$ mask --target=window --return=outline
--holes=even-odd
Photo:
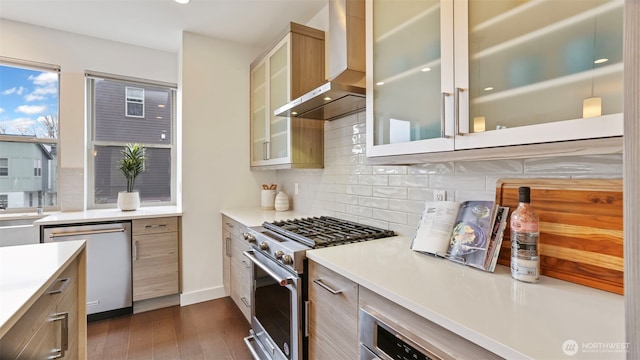
[[[0,176],[8,176],[8,159],[6,158],[0,158]]]
[[[144,117],[144,89],[140,88],[126,87],[126,116],[133,117]]]
[[[90,129],[89,140],[89,188],[93,191],[88,200],[89,208],[101,208],[114,207],[117,201],[118,192],[126,190],[126,180],[118,169],[118,162],[121,156],[121,150],[127,143],[138,143],[145,147],[145,171],[136,179],[135,190],[139,192],[142,206],[175,204],[176,151],[174,135],[175,131],[175,85],[95,73],[87,73],[87,102],[90,107],[88,119]],[[132,118],[131,113],[139,114]]]
[[[33,204],[30,200],[31,193],[42,194],[43,207],[51,209],[57,206],[57,188],[58,150],[59,142],[58,138],[59,80],[59,67],[51,65],[0,57],[0,208],[16,211],[31,211]]]

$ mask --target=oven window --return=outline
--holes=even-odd
[[[288,358],[291,358],[290,352],[291,340],[291,292],[287,287],[281,286],[271,277],[255,265],[255,294],[254,298],[255,312],[255,316],[262,325],[271,338]]]

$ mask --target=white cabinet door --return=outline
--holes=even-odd
[[[454,150],[453,103],[454,99],[453,7],[453,2],[429,0],[425,1],[366,1],[367,35],[367,155],[373,157],[378,156]]]
[[[405,155],[446,151],[621,136],[623,132],[622,113],[623,74],[622,47],[623,0],[572,1],[460,0],[389,2],[384,0],[368,0],[367,5],[367,157]]]

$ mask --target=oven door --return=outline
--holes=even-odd
[[[253,342],[246,341],[255,358],[276,360],[285,359],[295,360],[302,359],[302,351],[301,310],[302,278],[286,270],[273,259],[268,257],[257,251],[251,250],[243,253],[252,261],[251,292],[252,315],[251,321]]]

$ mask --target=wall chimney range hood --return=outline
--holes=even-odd
[[[324,120],[332,120],[361,111],[365,109],[366,99],[365,76],[365,0],[329,0],[328,8],[329,12],[329,51],[329,81],[324,84],[275,110],[273,114],[277,116]]]

